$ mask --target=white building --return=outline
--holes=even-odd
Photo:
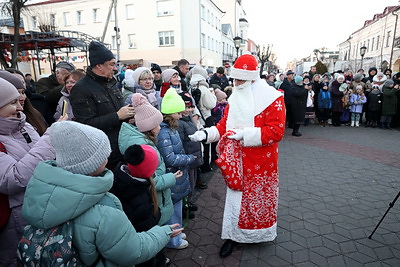
[[[29,10],[23,14],[25,31],[39,31],[39,26],[43,24],[52,25],[55,30],[66,30],[83,32],[101,40],[104,33],[104,42],[111,45],[112,50],[122,63],[143,65],[148,67],[154,62],[165,68],[174,66],[176,62],[182,58],[186,59],[193,65],[200,65],[214,69],[223,64],[223,55],[232,53],[233,43],[231,31],[222,32],[221,20],[228,12],[224,11],[211,0],[138,0],[134,1],[126,0],[113,1],[95,0],[50,0],[29,5]],[[114,1],[117,2],[117,13],[110,9]],[[120,32],[115,31],[117,23]]]

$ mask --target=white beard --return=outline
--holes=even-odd
[[[234,87],[232,94],[229,98],[229,111],[227,121],[227,130],[235,129],[242,129],[246,127],[254,127],[254,99],[252,89],[252,82],[247,80],[244,84]]]

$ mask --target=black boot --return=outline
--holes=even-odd
[[[226,257],[230,255],[233,251],[233,249],[237,244],[238,243],[232,240],[228,239],[227,239],[221,248],[220,252],[220,256],[222,257]]]
[[[300,124],[295,124],[293,130],[292,135],[298,137],[302,136],[302,134],[298,131],[300,127]]]

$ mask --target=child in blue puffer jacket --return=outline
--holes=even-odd
[[[172,194],[172,200],[174,204],[174,213],[168,224],[172,222],[182,225],[182,199],[187,196],[191,191],[188,174],[189,165],[195,161],[196,157],[192,155],[186,155],[184,149],[178,130],[178,121],[181,117],[181,113],[185,110],[185,104],[181,97],[177,94],[176,89],[172,88],[167,91],[162,100],[161,107],[161,112],[163,115],[163,121],[161,124],[161,129],[158,135],[158,140],[157,147],[164,160],[168,172],[174,173],[180,169],[182,172],[182,176],[176,179],[176,184],[171,188]],[[167,246],[170,248],[183,249],[187,247],[188,243],[185,239],[186,235],[184,234],[171,239]]]

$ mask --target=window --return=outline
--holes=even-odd
[[[116,48],[117,50],[117,40],[115,35],[111,36],[111,49],[115,50]]]
[[[389,31],[387,32],[386,47],[389,47],[389,43],[391,35],[391,31]]]
[[[57,26],[56,25],[56,19],[55,14],[50,14],[50,25],[53,27]]]
[[[157,4],[157,16],[160,16],[173,15],[173,10],[172,1],[158,1]]]
[[[375,50],[374,49],[374,46],[375,38],[372,38],[371,47],[371,51]]]
[[[70,18],[70,13],[68,12],[64,12],[63,15],[64,22],[64,26],[69,26],[71,25]]]
[[[201,17],[204,21],[206,18],[206,13],[205,8],[202,4],[201,7]]]
[[[38,24],[37,17],[36,16],[32,16],[32,28],[38,28]]]
[[[162,31],[164,32],[159,32],[159,45],[162,46],[174,45],[174,32],[172,31]]]
[[[368,39],[367,42],[367,47],[366,45],[367,49],[367,52],[369,52],[370,48],[370,39]]]
[[[201,36],[201,46],[202,48],[206,48],[206,39],[205,34],[202,33]]]
[[[207,42],[208,46],[208,49],[211,50],[212,49],[211,46],[212,46],[211,41],[211,39],[208,35],[208,44]]]
[[[210,12],[211,11],[207,10],[207,22],[210,23]]]
[[[377,36],[376,49],[377,51],[379,48],[380,36],[380,35]]]
[[[100,13],[98,8],[96,8],[92,10],[93,12],[93,22],[100,22],[100,16],[99,12]]]
[[[136,38],[135,34],[128,34],[128,47],[131,48],[136,48]]]
[[[133,19],[134,17],[134,5],[130,4],[125,6],[126,14],[126,19]]]
[[[215,39],[211,38],[211,51],[214,51],[214,40]]]
[[[78,25],[83,24],[84,24],[84,20],[83,11],[77,11],[77,23]]]

